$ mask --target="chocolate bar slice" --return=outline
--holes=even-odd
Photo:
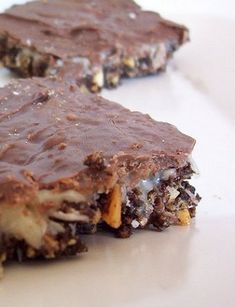
[[[22,77],[57,75],[80,85],[84,91],[89,90],[96,93],[103,87],[111,88],[117,86],[121,79],[154,74],[165,69],[167,61],[178,48],[188,40],[188,31],[185,27],[164,19],[157,13],[144,11],[132,0],[50,0],[46,1],[34,1],[23,5],[13,6],[0,16],[0,58],[5,66],[19,73]]]
[[[0,90],[0,252],[2,261],[6,259],[44,258],[48,259],[61,256],[74,255],[87,249],[80,238],[83,233],[93,233],[100,228],[112,230],[116,235],[123,238],[130,236],[134,229],[152,227],[161,231],[172,224],[187,225],[195,214],[195,210],[200,198],[188,181],[194,173],[190,160],[190,156],[195,143],[194,139],[181,133],[173,126],[167,123],[157,122],[147,115],[131,111],[116,103],[108,101],[95,95],[82,93],[77,86],[62,82],[52,77],[46,79],[42,78],[15,80]]]

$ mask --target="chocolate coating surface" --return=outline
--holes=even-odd
[[[91,94],[82,94],[76,86],[57,81],[52,78],[48,79],[35,78],[16,81],[12,81],[8,86],[0,89],[0,199],[6,199],[17,202],[31,197],[38,189],[48,188],[55,189],[74,189],[88,194],[111,189],[117,181],[123,181],[128,185],[134,185],[140,180],[161,169],[183,166],[192,150],[195,142],[192,138],[183,134],[170,124],[155,121],[149,116],[136,112],[132,112],[120,105]]]

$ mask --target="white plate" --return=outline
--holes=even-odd
[[[232,7],[232,1],[198,1],[180,0],[176,2],[171,0],[159,1],[147,1],[150,8],[162,10],[167,15],[188,25],[191,30],[192,42],[180,50],[172,61],[166,73],[157,76],[123,82],[123,86],[116,90],[103,92],[104,97],[121,102],[124,106],[150,114],[156,119],[173,123],[184,132],[193,136],[198,140],[193,156],[201,172],[200,177],[193,182],[203,198],[198,209],[197,217],[190,227],[173,227],[162,233],[147,231],[138,232],[128,240],[115,239],[111,236],[102,234],[85,238],[90,252],[72,260],[42,264],[14,265],[7,268],[5,277],[0,283],[0,307],[32,307],[123,306],[172,306],[229,307],[235,305],[235,207],[234,186],[235,182],[234,151],[234,120],[235,116],[234,97],[235,64],[234,59],[235,50],[233,29],[235,25]],[[9,74],[2,69],[0,80],[2,84],[8,80]],[[18,1],[1,1],[0,8],[4,8]],[[203,9],[208,8],[207,15]]]

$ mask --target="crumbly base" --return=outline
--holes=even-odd
[[[76,222],[63,220],[59,219],[55,216],[51,218],[51,221],[58,223],[63,227],[64,231],[56,234],[44,234],[42,247],[37,249],[31,246],[23,240],[19,240],[10,236],[2,235],[0,245],[0,257],[1,261],[12,260],[22,261],[28,259],[42,258],[47,259],[57,258],[63,256],[73,256],[88,250],[79,237],[83,234],[92,234],[98,230],[108,230],[114,232],[117,237],[123,238],[127,238],[133,233],[135,229],[154,228],[160,232],[171,225],[189,225],[191,220],[195,215],[197,205],[200,200],[200,196],[195,192],[195,188],[191,186],[188,182],[193,172],[189,164],[179,170],[171,169],[164,172],[160,172],[155,176],[141,181],[135,189],[129,190],[125,187],[122,188],[121,221],[121,225],[118,227],[108,225],[109,220],[105,218],[107,204],[110,203],[110,194],[101,194],[94,205],[90,205],[87,212],[85,204],[65,203],[61,206],[60,211],[66,214],[72,210],[77,210],[83,214],[87,214],[89,220],[94,222]],[[101,212],[100,218],[97,218],[97,212]],[[115,217],[111,217],[111,221],[115,220]],[[96,214],[96,219],[93,218]]]
[[[43,244],[40,249],[36,249],[28,244],[23,240],[18,240],[15,238],[13,238],[2,236],[1,243],[1,254],[4,260],[16,260],[21,262],[27,259],[52,259],[61,257],[66,256],[73,256],[78,254],[82,252],[86,252],[87,248],[80,238],[76,231],[74,232],[69,225],[64,225],[65,231],[61,233],[56,236],[49,235],[45,235],[43,240]]]
[[[177,225],[186,226],[190,224],[191,218],[195,217],[197,204],[200,200],[200,196],[195,193],[195,189],[187,181],[183,181],[172,185],[163,184],[149,193],[148,197],[152,206],[150,207],[151,212],[148,218],[145,216],[146,208],[138,198],[138,191],[135,190],[128,193],[129,202],[130,203],[123,208],[122,217],[122,226],[115,231],[116,236],[122,238],[126,238],[132,235],[134,229],[152,228],[157,230],[162,231],[172,225]],[[171,200],[171,193],[175,193],[176,197]]]

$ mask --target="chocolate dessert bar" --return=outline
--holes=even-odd
[[[118,86],[121,79],[154,74],[165,69],[168,60],[179,47],[188,40],[188,31],[185,27],[164,19],[157,13],[144,11],[132,0],[50,0],[46,1],[35,1],[22,5],[17,5],[0,14],[0,59],[5,66],[19,73],[22,77],[58,75],[79,84],[84,91],[89,90],[96,93],[103,87],[109,88]]]
[[[195,214],[195,210],[200,198],[188,181],[194,173],[190,158],[195,142],[192,138],[179,132],[175,127],[167,123],[157,122],[147,115],[131,111],[116,103],[108,101],[95,95],[82,93],[77,86],[58,81],[53,77],[45,79],[41,78],[14,80],[0,91],[0,253],[2,261],[13,259],[23,260],[27,258],[53,258],[61,256],[74,255],[87,249],[80,239],[83,233],[93,233],[100,228],[112,230],[118,237],[129,237],[134,229],[151,228],[162,230],[171,225],[187,225]]]

